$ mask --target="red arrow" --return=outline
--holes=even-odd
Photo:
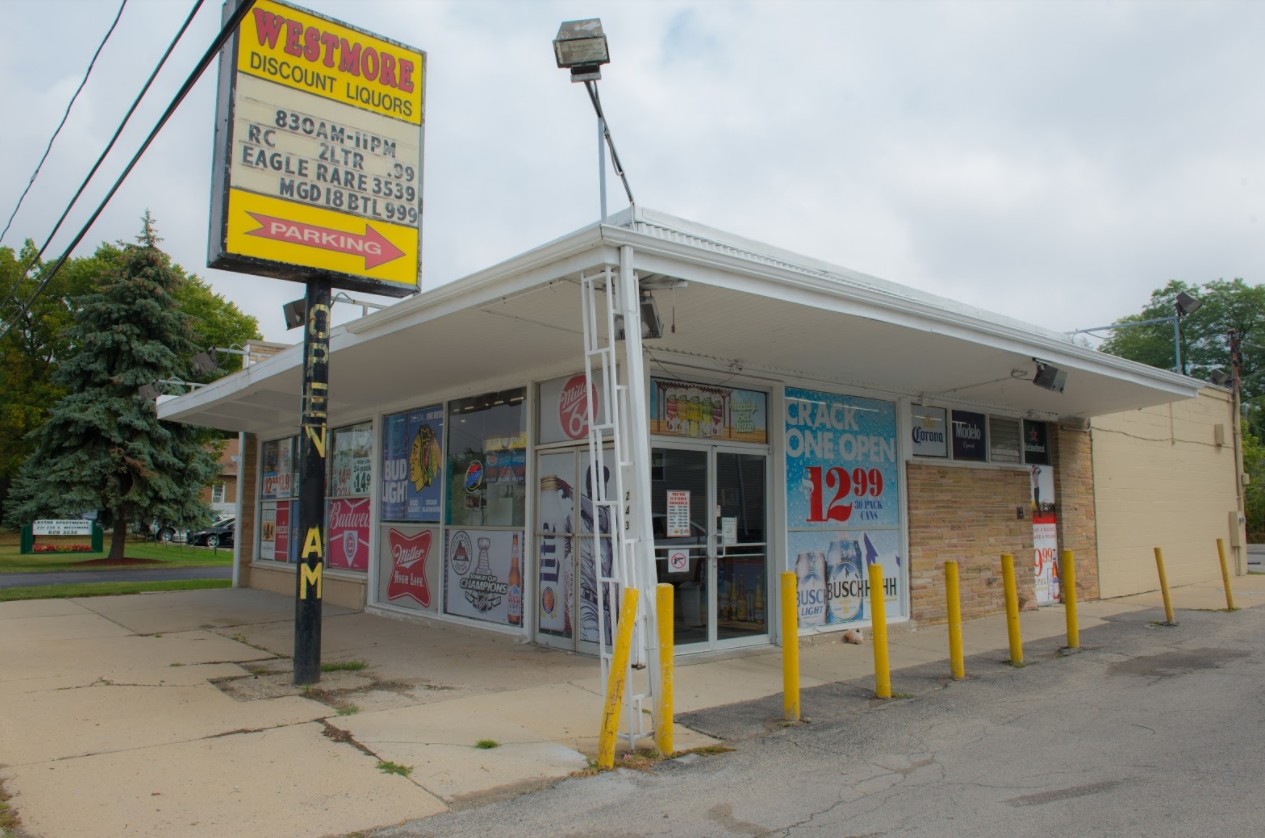
[[[365,269],[371,269],[406,254],[366,222],[365,231],[362,235],[251,212],[247,213],[260,224],[259,228],[246,232],[250,235],[329,251],[360,255],[364,255]]]

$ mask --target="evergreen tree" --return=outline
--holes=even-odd
[[[10,493],[7,516],[12,526],[41,517],[74,515],[98,509],[113,530],[109,558],[123,558],[128,524],[155,516],[178,525],[195,525],[209,517],[209,510],[197,495],[217,474],[217,455],[198,428],[157,420],[152,402],[138,394],[139,387],[163,379],[188,380],[187,359],[199,350],[191,343],[189,319],[177,309],[175,299],[182,277],[159,246],[152,218],[146,213],[137,245],[123,245],[120,258],[97,292],[78,297],[73,326],[69,330],[69,353],[59,365],[53,380],[66,393],[51,407],[48,418],[33,434],[35,449],[23,466]]]

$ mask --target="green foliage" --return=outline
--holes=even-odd
[[[66,359],[83,347],[74,343],[74,315],[88,296],[101,290],[129,261],[133,245],[102,243],[92,256],[68,260],[22,318],[18,319],[0,341],[0,438],[6,440],[0,451],[0,517],[11,519],[8,498],[12,481],[35,448],[32,432],[46,421],[53,406],[68,390],[54,375]],[[185,366],[192,355],[214,346],[226,348],[260,338],[257,321],[215,292],[202,279],[187,273],[156,246],[158,242],[147,216],[146,227],[157,266],[169,271],[177,278],[167,292],[185,317],[183,328],[186,339],[174,353]],[[37,262],[25,275],[20,268],[33,262],[36,250],[29,240],[20,255],[7,248],[0,249],[0,299],[14,298],[1,314],[7,324],[22,303],[30,299],[48,266]],[[241,356],[215,355],[222,368],[213,378],[241,367]],[[203,443],[215,443],[221,436],[205,429],[198,434]],[[161,514],[157,509],[143,513],[138,520],[147,521]],[[187,373],[176,377],[191,380]]]
[[[1250,482],[1245,488],[1245,514],[1247,521],[1247,529],[1248,541],[1252,543],[1265,542],[1265,445],[1256,435],[1245,432],[1243,436],[1243,446],[1242,450],[1244,471],[1249,477]]]
[[[215,455],[196,428],[157,420],[151,403],[139,395],[138,388],[161,379],[190,379],[187,360],[198,351],[188,316],[177,310],[174,296],[184,281],[171,267],[169,257],[159,249],[151,218],[146,214],[138,245],[124,246],[95,291],[75,298],[74,322],[65,332],[66,348],[51,381],[64,392],[30,438],[35,447],[14,481],[5,507],[10,526],[41,517],[70,517],[88,510],[101,510],[107,525],[114,524],[110,558],[122,558],[127,523],[155,516],[178,525],[195,526],[211,517],[197,492],[219,473]]]
[[[1150,301],[1139,314],[1121,318],[1115,323],[1127,324],[1155,318],[1169,317],[1174,314],[1177,294],[1183,291],[1201,300],[1203,306],[1181,320],[1181,351],[1187,374],[1208,381],[1213,369],[1231,371],[1229,337],[1232,330],[1237,331],[1244,346],[1242,388],[1245,402],[1258,398],[1265,393],[1265,365],[1261,363],[1262,351],[1251,351],[1251,347],[1265,343],[1265,286],[1250,286],[1240,278],[1230,281],[1220,280],[1194,285],[1175,280],[1152,292]],[[1164,369],[1174,370],[1173,328],[1171,322],[1117,329],[1101,346],[1102,351]]]

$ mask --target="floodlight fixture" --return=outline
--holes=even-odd
[[[1202,301],[1190,295],[1183,291],[1178,293],[1175,302],[1175,310],[1178,317],[1183,317],[1192,314],[1202,306]]]
[[[287,330],[302,326],[306,320],[306,298],[301,298],[285,304],[283,307],[283,312]]]
[[[643,340],[661,338],[663,333],[661,320],[654,297],[649,291],[641,290],[640,295],[639,310],[641,325],[641,336]],[[623,340],[625,336],[624,324],[622,315],[616,315],[616,340]]]
[[[1210,371],[1210,380],[1215,385],[1224,387],[1230,384],[1232,376],[1224,370],[1217,368]]]
[[[192,357],[190,364],[191,371],[196,375],[206,375],[215,371],[220,368],[216,362],[208,352],[200,352]]]
[[[1055,367],[1050,363],[1034,358],[1033,360],[1036,364],[1036,370],[1032,380],[1035,385],[1054,392],[1063,393],[1067,377],[1067,371]]]
[[[590,19],[562,22],[553,44],[558,67],[570,70],[572,82],[596,81],[601,78],[600,67],[610,61],[608,45],[600,19]]]

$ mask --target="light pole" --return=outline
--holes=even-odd
[[[636,205],[624,170],[619,159],[602,109],[596,82],[601,78],[600,67],[609,62],[609,51],[600,18],[563,22],[553,43],[558,68],[570,69],[572,82],[583,82],[598,119],[598,150],[600,219],[606,221],[605,149],[609,148],[612,164],[616,173],[621,178],[630,206]]]
[[[1182,318],[1193,313],[1202,306],[1202,301],[1184,292],[1179,292],[1174,303],[1174,314],[1169,316],[1074,330],[1067,332],[1069,336],[1079,334],[1115,330],[1172,322],[1175,359],[1175,371],[1184,375],[1186,371],[1181,355],[1180,338],[1180,322]]]

